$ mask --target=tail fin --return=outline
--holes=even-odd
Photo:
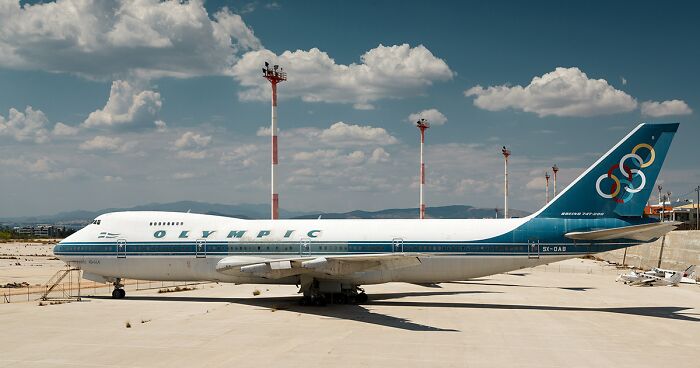
[[[676,285],[681,281],[684,276],[685,273],[682,271],[681,271],[674,273],[668,280],[668,282],[672,285]]]
[[[641,216],[651,193],[674,135],[678,127],[678,122],[668,124],[640,124],[543,208],[533,216],[540,217],[555,217],[580,218]]]
[[[683,273],[685,277],[691,277],[692,275],[695,271],[696,265],[692,265],[688,267]]]

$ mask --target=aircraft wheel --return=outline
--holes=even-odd
[[[123,289],[118,289],[119,293],[119,299],[121,299],[125,298],[126,294],[125,290]]]
[[[119,299],[120,297],[120,290],[122,289],[114,289],[112,293],[112,299]]]
[[[325,297],[321,295],[315,298],[314,303],[317,306],[324,306],[327,304],[326,299]]]
[[[361,304],[364,303],[366,303],[368,301],[368,297],[366,293],[362,292],[363,293],[358,294],[357,298],[357,302]]]

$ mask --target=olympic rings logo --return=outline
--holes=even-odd
[[[632,149],[631,153],[625,155],[620,159],[619,163],[612,166],[607,173],[600,176],[596,182],[596,191],[602,198],[611,199],[618,203],[627,203],[634,195],[642,190],[646,184],[646,178],[641,169],[648,167],[655,161],[655,151],[651,145],[644,143],[640,143]],[[643,148],[649,150],[650,154],[649,160],[646,163],[636,152]],[[612,180],[609,194],[601,190],[601,183],[607,179]],[[639,169],[631,168],[625,164],[628,159],[632,159],[637,162]],[[633,183],[635,177],[641,177],[641,182],[635,187]],[[613,173],[616,168],[622,174],[620,179]],[[621,190],[624,184],[624,191]]]

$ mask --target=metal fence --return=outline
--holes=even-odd
[[[71,280],[58,284],[47,296],[47,300],[65,300],[76,299],[81,297],[102,296],[107,296],[111,297],[113,288],[111,284],[103,283],[99,283],[83,280]],[[46,291],[46,286],[30,286],[19,288],[0,288],[0,304],[38,301]],[[140,280],[123,280],[124,288],[127,291],[163,290],[170,289],[177,287],[191,287],[204,284],[208,284],[211,282],[172,282]]]

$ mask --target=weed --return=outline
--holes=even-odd
[[[257,296],[261,294],[261,291],[257,289],[256,289],[252,292],[253,296]]]

